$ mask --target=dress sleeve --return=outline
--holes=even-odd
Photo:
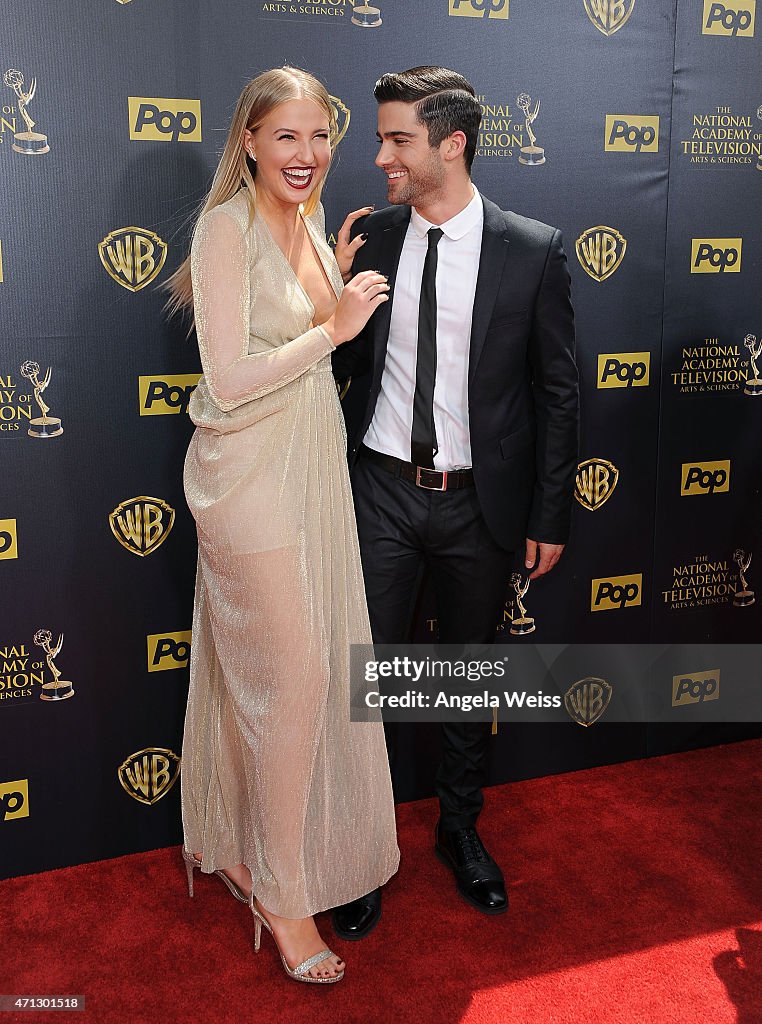
[[[202,216],[196,229],[191,250],[191,269],[196,327],[203,370],[210,397],[219,409],[227,413],[249,401],[262,397],[295,380],[336,348],[328,334],[320,325],[281,346],[265,352],[248,353],[251,293],[249,258],[247,237],[235,219],[219,207]]]

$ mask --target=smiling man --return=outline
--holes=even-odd
[[[478,193],[470,178],[482,113],[473,88],[463,76],[442,67],[421,67],[382,77],[377,83],[379,153],[375,163],[386,175],[390,207],[354,221],[351,238],[344,228],[336,250],[339,264],[355,273],[372,268],[388,276],[392,299],[380,307],[359,337],[334,353],[334,372],[339,379],[369,370],[368,399],[358,424],[349,424],[349,453],[364,576],[374,643],[406,643],[423,568],[429,571],[436,602],[439,640],[444,643],[490,643],[494,638],[516,552],[533,580],[549,571],[559,559],[568,534],[577,459],[578,389],[569,276],[559,230],[502,210]],[[508,904],[502,872],[486,849],[475,827],[483,802],[489,734],[489,723],[442,725],[442,755],[435,783],[441,811],[435,830],[435,851],[453,872],[459,893],[475,908],[489,915],[505,912]],[[334,911],[334,926],[343,938],[361,938],[381,916],[379,890]]]

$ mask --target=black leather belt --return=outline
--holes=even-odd
[[[393,456],[378,452],[362,444],[358,454],[394,475],[410,482],[423,489],[441,491],[474,487],[473,470],[467,469],[440,471],[415,465],[401,460]]]

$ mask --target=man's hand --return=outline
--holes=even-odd
[[[355,221],[362,217],[366,216],[373,211],[374,207],[368,206],[348,214],[338,233],[335,249],[335,255],[344,283],[348,282],[351,277],[351,268],[356,253],[365,243],[366,236],[362,234],[357,235],[354,240],[350,241],[351,228]]]
[[[525,565],[527,569],[532,569],[538,561],[538,548],[539,550],[539,562],[534,570],[530,575],[528,579],[533,580],[549,572],[557,563],[566,545],[540,542],[526,538],[526,550]]]

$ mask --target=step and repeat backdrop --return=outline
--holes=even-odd
[[[243,82],[265,68],[291,62],[317,73],[333,95],[341,136],[323,198],[333,239],[348,210],[385,202],[384,177],[376,167],[374,81],[384,72],[426,63],[452,66],[474,82],[484,113],[473,179],[497,204],[562,228],[572,277],[582,388],[582,435],[572,540],[552,575],[529,586],[520,574],[507,581],[505,613],[497,626],[499,643],[682,643],[745,643],[759,638],[762,579],[762,288],[762,14],[753,0],[361,0],[86,0],[76,5],[34,3],[7,9],[0,51],[0,309],[0,588],[0,875],[9,876],[176,843],[180,838],[178,773],[190,649],[196,533],[182,494],[182,461],[192,430],[186,407],[201,372],[195,340],[182,323],[166,321],[160,287],[187,252],[190,221],[208,185]],[[493,743],[492,781],[504,781],[759,734],[758,723],[681,727],[679,699],[673,725],[500,726]],[[436,728],[419,727],[404,750],[394,778],[398,799],[429,794],[436,757]],[[424,591],[416,628],[417,640],[436,638],[436,610]],[[700,682],[714,666],[688,660],[684,668]],[[358,403],[362,383],[352,381],[343,400]]]

